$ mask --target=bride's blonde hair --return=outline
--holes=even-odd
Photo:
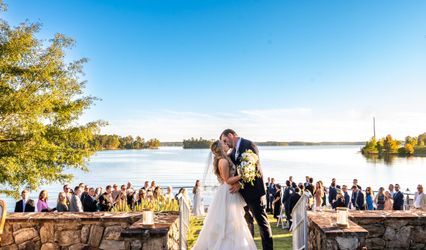
[[[213,153],[214,158],[213,161],[213,171],[216,176],[220,177],[219,164],[220,159],[225,159],[229,161],[229,160],[226,154],[224,153],[221,142],[218,140],[216,140],[216,141],[212,143],[210,148],[212,153]]]

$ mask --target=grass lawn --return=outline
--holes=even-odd
[[[272,229],[274,242],[274,249],[281,249],[279,250],[288,249],[292,249],[292,238],[291,233],[287,230],[280,227],[276,227],[276,220],[270,214],[269,219]],[[202,227],[204,218],[202,217],[191,217],[190,221],[190,225],[188,235],[188,246],[190,250],[195,243],[198,237],[198,235]],[[258,249],[262,249],[261,244],[261,239],[259,233],[258,227],[259,226],[255,225],[255,242]]]

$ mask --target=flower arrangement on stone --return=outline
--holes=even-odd
[[[260,177],[261,176],[259,172],[257,167],[259,159],[257,155],[251,150],[247,150],[242,154],[241,155],[241,162],[238,167],[238,173],[242,180],[241,187],[243,190],[245,184],[249,184],[254,187],[254,181],[256,177]]]

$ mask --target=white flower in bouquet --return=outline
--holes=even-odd
[[[239,166],[238,165],[239,173],[240,177],[241,175],[242,183],[242,190],[244,187],[244,183],[248,183],[252,185],[253,186],[254,185],[254,181],[256,177],[260,177],[260,172],[259,174],[257,167],[259,157],[251,150],[246,150],[241,156],[241,162]]]

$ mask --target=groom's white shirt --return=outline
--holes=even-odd
[[[239,149],[241,141],[241,137],[240,137],[237,142],[236,147],[235,155],[235,159],[237,159],[239,155]]]

